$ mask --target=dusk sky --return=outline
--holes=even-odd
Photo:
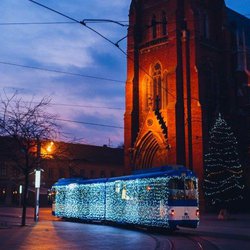
[[[82,25],[75,23],[61,23],[71,21],[64,17],[43,8],[27,0],[0,0],[0,92],[4,91],[10,95],[16,90],[25,101],[33,100],[38,101],[46,95],[52,98],[51,105],[48,111],[59,115],[59,122],[65,135],[64,140],[96,145],[108,144],[113,147],[123,144],[123,122],[125,95],[126,67],[126,56],[116,47]],[[59,0],[36,0],[39,2],[73,18],[80,21],[84,19],[111,19],[127,24],[130,0]],[[115,43],[126,36],[127,28],[116,24],[87,22],[88,25]],[[226,0],[226,6],[250,18],[250,0]],[[121,49],[126,50],[126,39],[119,43]],[[49,71],[27,68],[32,67],[51,70]],[[74,74],[64,74],[59,72],[66,72]]]

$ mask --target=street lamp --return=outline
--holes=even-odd
[[[34,217],[34,221],[38,221],[39,215],[39,200],[40,190],[41,174],[41,169],[36,169],[35,172],[35,208]]]
[[[19,206],[21,206],[22,195],[23,189],[23,187],[20,183],[19,188]]]
[[[41,173],[40,165],[41,147],[41,143],[38,137],[37,140],[37,168],[35,170],[35,202],[34,217],[34,221],[36,221],[37,223],[39,216],[39,199],[40,191]]]
[[[47,159],[52,158],[53,158],[53,153],[55,150],[55,143],[53,141],[49,141],[51,142],[48,142],[44,145],[41,147],[40,157]]]
[[[52,140],[46,147],[47,152],[51,154],[53,151],[54,143]]]
[[[41,142],[38,137],[37,140],[37,167],[35,170],[35,204],[34,217],[34,221],[36,221],[37,222],[39,218],[39,199],[40,193],[41,175],[41,171],[43,171],[40,166],[40,163],[41,157],[45,158],[49,157],[50,159],[51,155],[50,155],[54,150],[54,142],[51,141],[46,147],[41,149]],[[41,151],[42,149],[42,153]]]

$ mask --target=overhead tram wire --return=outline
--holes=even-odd
[[[58,118],[54,117],[56,118],[53,118],[54,120],[64,122],[70,123],[74,123],[84,125],[96,126],[110,128],[118,129],[122,129],[125,130],[125,127],[115,125],[111,125],[98,123],[87,122],[81,121],[77,121],[68,119]],[[154,133],[159,133],[160,135],[160,132],[156,132]],[[0,115],[4,115],[2,114],[0,113]],[[39,116],[42,117],[44,116]]]
[[[100,106],[84,105],[72,104],[56,103],[50,103],[51,105],[56,106],[62,106],[71,107],[86,108],[94,108],[101,109],[116,110],[123,110],[124,112],[124,108],[114,107]]]
[[[86,108],[101,109],[116,110],[120,110],[124,111],[124,108],[114,107],[100,106],[86,105],[74,104],[58,103],[51,102],[48,106],[50,105],[55,106],[74,107],[72,108]],[[26,101],[22,101],[25,103],[38,103],[40,102],[32,101],[33,102]]]
[[[53,116],[53,120],[65,122],[71,123],[75,123],[85,125],[97,126],[111,128],[120,129],[124,129],[124,127],[115,125],[104,124],[98,123],[86,122],[82,121],[78,121],[67,119],[60,118],[55,116],[54,118]],[[37,116],[41,118],[47,118],[42,115]],[[0,113],[1,116],[3,116],[3,113]],[[10,110],[9,112],[6,112],[10,114],[11,114]],[[8,116],[10,116],[9,114]]]
[[[119,21],[108,19],[83,19],[83,21],[81,22],[88,23],[104,23],[102,22],[108,23],[106,22],[110,23],[114,23],[123,27],[129,27],[129,25],[127,24],[122,24],[128,21]]]
[[[92,28],[85,23],[88,23],[83,21],[85,20],[89,21],[91,20],[95,20],[97,21],[98,19],[83,19],[82,21],[78,21],[78,20],[60,12],[42,4],[33,0],[27,0],[29,1],[40,6],[66,18],[82,25],[95,33],[113,45],[117,48],[130,60],[134,62],[134,59],[129,56],[121,47],[120,49],[119,42],[120,42],[126,38],[127,36],[124,37],[117,42],[116,43],[111,40],[103,35],[99,32]],[[148,76],[152,79],[154,78],[144,69],[144,68],[139,65],[139,69],[141,70]],[[123,26],[125,26],[120,23],[119,22],[108,19],[99,19],[101,21],[107,21],[115,23],[119,23],[119,25]],[[162,87],[168,94],[175,98],[176,98],[176,96],[168,90]],[[151,27],[147,27],[147,29],[149,28]],[[129,25],[128,26],[129,28]]]
[[[111,125],[96,123],[85,122],[81,121],[77,121],[65,119],[56,118],[54,119],[58,121],[67,122],[81,124],[86,125],[97,126],[111,128],[120,129],[124,129],[124,127],[119,126]]]
[[[40,3],[33,0],[27,0],[39,6],[51,11],[68,19],[82,25],[88,29],[95,33],[99,36],[113,45],[117,48],[130,60],[134,62],[134,59],[132,58],[121,48],[120,47],[118,43],[124,39],[126,38],[126,36],[118,41],[116,43],[111,40],[103,35],[99,32],[87,25],[87,23],[83,21],[85,20],[80,21],[65,14]],[[152,79],[153,78],[145,69],[140,66],[139,65],[139,69],[140,69],[147,75]],[[174,95],[167,90],[165,89],[171,96],[175,97]],[[115,23],[117,22],[115,21],[114,21]],[[88,18],[87,20],[89,20]],[[103,20],[105,20],[104,18]]]
[[[76,104],[59,103],[54,102],[50,102],[49,101],[48,106],[52,105],[50,106],[63,106],[67,107],[82,108],[91,108],[96,109],[94,108],[100,109],[117,110],[123,110],[124,112],[124,108],[117,107],[101,106],[86,105]],[[34,104],[39,104],[39,102],[37,101],[23,101],[21,102],[28,104],[26,103],[31,104],[31,103]]]
[[[133,59],[129,57],[129,56],[124,50],[120,48],[119,44],[114,42],[108,38],[103,35],[99,32],[87,25],[87,22],[84,22],[84,19],[82,21],[80,21],[65,14],[40,3],[33,0],[27,0],[39,6],[51,11],[68,19],[82,25],[104,39],[116,47],[125,55],[131,60],[133,60]],[[111,21],[115,23],[117,23],[117,21],[113,21],[113,20],[106,19],[107,20]],[[142,69],[145,73],[149,75],[144,69]],[[92,20],[90,19],[85,19],[86,20]],[[93,20],[97,20],[98,19],[91,19]],[[105,19],[101,19],[103,20],[101,21],[105,20]]]
[[[24,25],[55,25],[72,24],[77,24],[76,22],[72,21],[53,21],[49,22],[0,22],[0,26],[7,26]],[[107,19],[84,19],[84,22],[89,23],[100,23],[107,22],[119,24],[119,25],[124,27],[128,27],[128,24],[122,24],[128,22],[126,21],[118,21]]]
[[[118,21],[107,19],[85,19],[81,22],[61,13],[41,4],[36,2],[32,0],[28,0],[30,1],[41,6],[57,13],[73,20],[75,21],[68,22],[64,21],[64,22],[60,21],[48,22],[16,22],[4,23],[0,23],[0,27],[2,25],[36,25],[57,24],[74,24],[78,23],[82,24],[83,21],[85,27],[89,28],[91,27],[86,26],[86,23],[99,23],[108,22],[117,24],[124,27],[128,27],[131,25],[123,24],[124,23],[129,22],[127,21]],[[125,54],[130,60],[134,61],[134,59],[130,58],[128,54],[119,47],[119,43],[125,39],[126,39],[128,35],[126,35],[115,43],[111,41],[108,38],[108,42],[109,41]],[[54,72],[80,76],[93,78],[91,77],[93,76],[86,76],[68,72],[58,71],[55,70]],[[140,66],[138,67],[151,78],[153,77]],[[27,66],[23,66],[29,68],[44,70],[48,69],[44,69]],[[176,97],[170,92],[162,87],[165,90],[173,97]],[[114,80],[110,79],[106,79],[112,81],[123,82],[124,84],[124,81]],[[92,77],[97,79],[106,80],[105,78],[94,77]],[[18,66],[22,67],[22,66],[22,65],[13,64],[13,66]],[[250,16],[250,14],[241,14],[245,16]],[[148,29],[152,27],[152,25],[149,26],[145,28]],[[99,33],[98,34],[100,35],[105,39],[107,40],[104,36]],[[169,22],[168,20],[167,24],[174,23],[176,22]],[[0,62],[0,63],[4,64],[8,64],[9,63]],[[97,31],[90,29],[95,32]],[[157,22],[158,24],[162,22]]]
[[[76,73],[69,72],[65,71],[51,69],[34,66],[25,65],[9,62],[0,61],[0,64],[11,66],[13,66],[25,68],[37,70],[49,72],[55,73],[64,74],[68,75],[81,77],[94,79],[107,81],[112,82],[124,83],[125,81],[114,79],[106,78],[95,76],[87,75]]]
[[[90,27],[83,21],[80,21],[65,14],[63,14],[63,13],[49,7],[33,0],[27,0],[46,9],[58,14],[59,15],[60,15],[70,20],[80,24],[87,28],[88,29],[95,33],[101,37],[105,40],[117,47],[117,45],[112,41],[108,38],[101,34],[101,33]]]
[[[104,127],[108,128],[121,129],[125,130],[125,127],[115,125],[111,125],[98,123],[86,122],[82,121],[78,121],[66,119],[60,118],[55,118],[54,120],[65,122],[80,124],[85,125],[95,126]],[[157,131],[154,133],[161,134],[161,132],[157,132]]]
[[[74,104],[60,103],[50,102],[49,105],[56,106],[75,107],[73,108],[94,108],[101,109],[118,110],[123,110],[124,112],[124,108],[115,107],[101,106],[86,105]],[[35,104],[40,102],[32,101],[33,102],[26,101],[22,101],[25,103],[33,103]]]
[[[90,21],[90,20],[94,21],[93,20],[97,21],[98,19],[83,19],[82,21],[78,21],[78,20],[51,8],[33,0],[27,0],[29,1],[40,6],[66,18],[82,25],[88,29],[92,31],[113,45],[117,48],[130,60],[134,62],[134,59],[129,56],[121,47],[120,49],[119,42],[120,42],[126,38],[127,36],[124,37],[117,42],[116,43],[111,40],[103,35],[101,33],[87,25],[87,22],[84,22],[84,20]],[[101,21],[112,22],[117,24],[117,23],[122,26],[125,26],[123,25],[117,21],[112,20],[108,19],[99,19]],[[144,69],[144,68],[139,65],[138,68],[141,70],[148,76],[152,79],[154,78]],[[175,98],[176,98],[176,96],[168,90],[163,87],[161,88],[164,90],[170,95]],[[148,27],[147,28],[147,29],[151,27],[152,25]]]
[[[0,26],[5,26],[20,25],[52,25],[67,24],[76,24],[76,23],[72,21],[70,22],[52,21],[54,22],[0,22]]]

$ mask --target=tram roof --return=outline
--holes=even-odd
[[[71,184],[84,184],[101,183],[112,182],[122,180],[129,180],[145,178],[159,177],[170,176],[179,176],[192,177],[196,177],[196,175],[190,170],[183,166],[164,166],[162,167],[154,168],[141,170],[133,171],[132,175],[116,177],[108,178],[91,179],[77,178],[66,178],[60,179],[53,185],[56,186],[63,186]]]

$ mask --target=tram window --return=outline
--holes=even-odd
[[[173,179],[169,180],[169,181],[168,185],[169,189],[178,189],[183,190],[184,188],[184,184],[182,179],[178,179],[177,178]]]
[[[56,193],[55,189],[52,189],[48,191],[48,202],[51,203],[55,202],[55,197]]]
[[[190,179],[186,179],[185,182],[185,198],[188,199],[196,199],[197,195],[196,188],[196,182]]]
[[[176,200],[180,199],[184,199],[185,195],[184,194],[184,183],[182,179],[175,178],[170,180],[169,180],[168,184],[169,192],[169,199],[173,199]]]
[[[115,185],[115,192],[119,194],[121,189],[121,185],[118,181]]]
[[[196,182],[190,179],[186,179],[185,182],[185,189],[187,190],[191,190],[196,189]]]

